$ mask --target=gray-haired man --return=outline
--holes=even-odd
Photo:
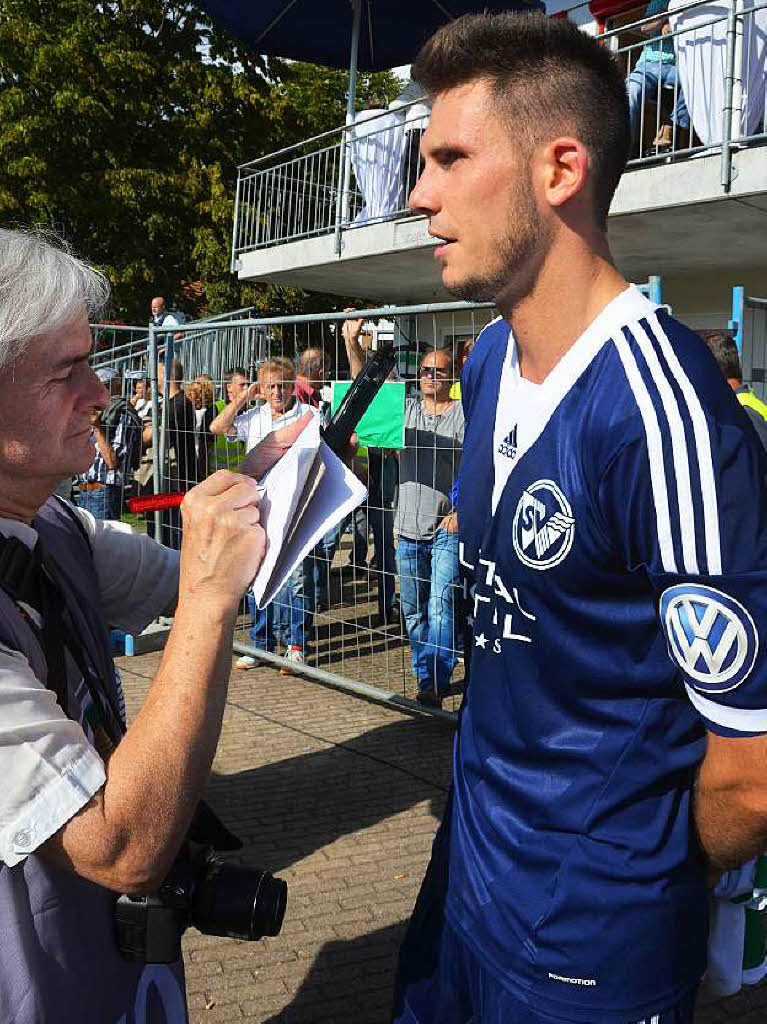
[[[84,472],[94,459],[91,413],[107,406],[108,394],[89,366],[91,343],[87,316],[102,307],[109,291],[103,277],[65,251],[30,233],[0,230],[0,385],[8,398],[0,407],[0,823],[0,932],[4,937],[0,975],[0,1020],[24,1024],[136,1021],[167,1024],[187,1021],[182,964],[137,964],[123,959],[116,946],[113,913],[116,892],[150,893],[163,881],[180,847],[206,781],[220,731],[230,665],[232,633],[240,599],[264,556],[265,536],[259,524],[258,493],[253,479],[221,471],[187,494],[182,508],[185,528],[181,556],[118,523],[101,521],[50,496],[62,476]],[[107,623],[134,631],[177,604],[174,626],[148,698],[132,725],[124,732],[121,694],[109,652]],[[261,470],[274,463],[305,424],[297,422],[281,435],[264,439]],[[22,589],[40,597],[21,602]]]

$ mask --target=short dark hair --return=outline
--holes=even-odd
[[[224,377],[225,381],[231,381],[234,375],[240,375],[248,379],[248,372],[243,368],[238,366],[229,369],[226,371]]]
[[[630,150],[630,125],[626,87],[621,71],[609,50],[566,19],[550,18],[538,13],[508,13],[464,15],[444,25],[423,45],[410,72],[431,97],[465,84],[484,79],[488,80],[514,135],[526,142],[530,152],[548,136],[571,133],[583,143],[589,153],[596,218],[604,228],[610,205]]]
[[[742,370],[737,346],[732,336],[728,331],[720,330],[699,330],[698,334],[706,343],[713,355],[723,374],[727,379],[742,380]]]

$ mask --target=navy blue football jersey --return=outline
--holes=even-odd
[[[757,437],[703,341],[631,287],[611,303],[538,386],[520,378],[508,324],[495,320],[479,337],[461,379],[466,425],[459,498],[460,554],[473,626],[471,677],[456,746],[447,915],[477,956],[505,983],[531,989],[539,1006],[572,1021],[638,1020],[674,1003],[696,985],[706,964],[707,914],[705,870],[692,825],[692,791],[696,768],[704,755],[706,729],[729,735],[767,732],[767,665],[758,639],[767,609],[767,538],[764,482],[767,465]]]

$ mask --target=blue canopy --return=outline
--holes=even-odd
[[[342,0],[197,0],[214,22],[261,54],[308,61],[331,67],[350,67],[350,52],[353,64],[361,71],[384,70],[412,62],[422,44],[440,25],[462,14],[487,10],[543,9],[543,4],[533,0],[492,4],[484,0]],[[353,51],[358,39],[358,48],[355,61]]]

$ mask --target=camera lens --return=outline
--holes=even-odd
[[[191,921],[202,933],[250,940],[277,935],[281,928],[287,904],[287,883],[267,872],[242,867],[210,859],[205,875],[195,885]]]

